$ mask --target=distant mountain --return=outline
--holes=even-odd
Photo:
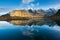
[[[59,9],[56,14],[53,15],[49,17],[49,18],[57,20],[60,20],[60,9]]]
[[[36,10],[29,9],[28,12],[29,12],[35,15],[37,13]]]
[[[33,10],[29,9],[31,10],[14,10],[11,12],[10,12],[7,14],[0,16],[0,20],[1,19],[9,20],[12,19],[10,20],[15,19],[13,20],[18,19],[23,19],[21,20],[30,19],[39,19],[44,18],[44,13],[37,10]],[[9,18],[8,19],[8,17],[9,17]]]
[[[48,10],[38,9],[40,10],[35,10],[29,9],[28,11],[33,14],[36,15],[38,15],[46,17],[52,16],[52,15],[56,14],[57,10],[56,10],[53,8],[49,8]]]
[[[10,16],[8,13],[4,15],[1,16]]]
[[[43,16],[47,13],[43,10],[41,10],[43,9],[37,10],[36,9],[37,15],[42,16]]]
[[[47,10],[46,11],[41,9],[39,10],[34,10],[30,9],[28,10],[14,10],[6,14],[1,16],[1,17],[5,16],[3,17],[8,17],[8,16],[12,19],[22,19],[22,18],[26,19],[29,18],[27,19],[32,18],[37,18],[35,17],[40,18],[42,18],[51,16],[55,14],[56,12],[56,10],[55,9],[51,9]]]
[[[34,15],[43,16],[47,13],[45,11],[41,9],[39,10],[35,10],[29,9],[28,11]]]
[[[53,17],[57,16],[55,17],[59,16],[60,18],[60,9],[59,9],[56,14],[52,15],[52,17],[55,16]]]
[[[60,16],[60,8],[55,15],[53,16]]]
[[[44,17],[48,17],[53,15],[56,14],[57,10],[56,10],[52,8],[49,9],[44,12],[48,13],[44,15],[46,16]]]
[[[41,9],[37,11],[41,12],[45,12],[45,10]]]

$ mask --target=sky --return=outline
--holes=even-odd
[[[31,8],[32,9],[45,9],[52,8],[59,9],[60,7],[60,0],[0,0],[0,14],[1,14],[14,10],[29,9]]]

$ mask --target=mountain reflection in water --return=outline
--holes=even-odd
[[[28,26],[35,25],[44,25],[45,24],[51,26],[55,25],[59,25],[58,21],[59,22],[58,20],[52,21],[54,20],[47,20],[41,19],[39,20],[13,20],[7,21],[10,23],[16,25],[30,25]]]
[[[42,20],[41,18],[40,20],[10,20],[10,21],[0,21],[0,40],[60,40],[60,26],[59,26],[59,23],[56,20],[55,21],[52,20]],[[55,22],[56,21],[56,22]]]
[[[28,26],[35,25],[41,25],[45,23],[45,20],[12,20],[7,22],[17,25],[30,25]]]

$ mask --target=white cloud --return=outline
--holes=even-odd
[[[31,3],[31,7],[34,7],[35,5]]]
[[[35,2],[35,0],[22,0],[22,2],[20,6],[20,9],[33,9],[31,10],[35,9],[37,9],[35,8],[40,6],[39,2],[34,4],[33,2]],[[36,8],[38,9],[40,8]],[[23,7],[24,8],[22,8],[22,7]]]
[[[60,9],[60,4],[54,4],[52,5],[45,7],[48,8]]]
[[[35,6],[36,5],[32,3],[30,4],[25,4],[27,5],[23,4],[19,7],[22,7],[19,9],[26,9],[24,10],[33,9]],[[24,8],[24,6],[25,6],[25,7]]]
[[[54,5],[45,6],[41,7],[43,6],[39,7],[45,10],[50,9],[48,8],[53,8],[57,10],[60,9],[60,4],[52,4]]]
[[[39,6],[41,4],[37,3],[36,6]]]
[[[22,0],[23,5],[24,4],[28,4],[29,3],[34,2],[34,0]]]
[[[53,8],[58,9],[60,8],[60,4],[57,4],[53,6]]]
[[[32,3],[26,7],[29,9],[33,9],[31,10],[35,9],[39,9],[39,3],[34,4]]]
[[[0,16],[5,14],[10,10],[8,8],[0,8]]]
[[[33,10],[36,5],[36,4],[31,3],[31,4],[27,6],[27,9],[32,9]]]

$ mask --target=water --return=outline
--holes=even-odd
[[[60,40],[60,27],[58,22],[57,21],[47,20],[38,20],[40,21],[31,20],[33,21],[29,20],[31,21],[21,20],[12,20],[10,21],[0,21],[0,40]]]

